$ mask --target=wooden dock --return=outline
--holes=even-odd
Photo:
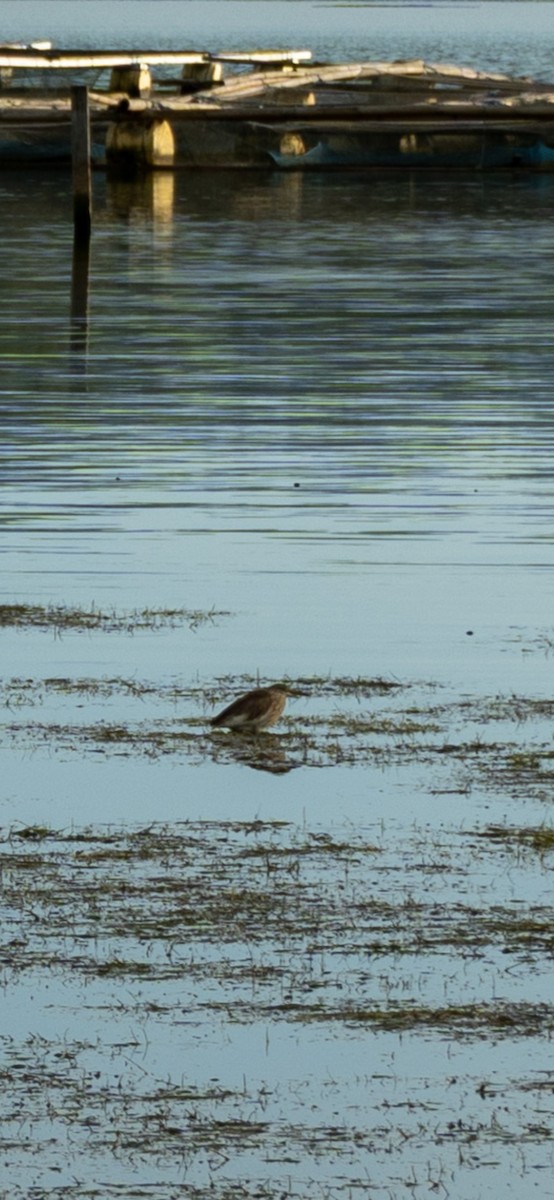
[[[263,167],[285,169],[387,168],[554,169],[554,84],[445,64],[428,64],[420,60],[337,64],[312,63],[310,50],[258,50],[220,54],[203,51],[104,50],[85,54],[70,50],[41,49],[37,47],[0,48],[0,71],[10,74],[0,90],[0,160],[63,160],[70,157],[70,115],[69,82],[53,91],[31,84],[45,69],[66,82],[76,73],[109,72],[104,87],[97,83],[88,90],[92,160],[120,170],[214,167]],[[166,76],[178,66],[182,71],[178,80]]]

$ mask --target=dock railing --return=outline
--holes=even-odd
[[[111,71],[107,90],[111,92],[123,91],[131,95],[145,95],[152,89],[152,67],[181,66],[183,90],[194,90],[196,82],[209,86],[222,83],[223,65],[248,66],[258,70],[290,70],[312,59],[311,51],[306,49],[263,49],[244,52],[215,52],[190,50],[168,51],[133,49],[124,51],[108,49],[95,51],[46,48],[48,43],[37,43],[27,46],[0,45],[0,87],[7,88],[22,72],[58,72]]]

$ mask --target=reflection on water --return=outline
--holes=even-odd
[[[75,236],[73,246],[70,313],[71,325],[71,356],[75,367],[85,370],[88,353],[89,295],[90,250],[90,241],[87,237],[83,242]]]
[[[19,176],[7,177],[1,194],[4,227],[11,230],[11,270],[2,301],[3,399],[9,443],[3,475],[27,491],[40,483],[83,491],[117,481],[134,494],[146,487],[201,493],[201,507],[223,489],[245,504],[254,489],[272,494],[284,484],[310,488],[310,504],[337,506],[346,495],[386,495],[392,487],[432,501],[468,477],[494,490],[511,508],[514,476],[535,492],[549,482],[551,441],[552,313],[549,260],[553,239],[551,220],[554,179],[440,179],[421,177],[201,174],[193,178],[161,174],[132,183],[98,181],[90,279],[90,334],[88,345],[69,337],[70,234],[63,176],[39,182],[36,201]],[[47,245],[42,222],[45,204],[50,215]],[[37,273],[49,283],[37,294]],[[420,521],[416,505],[405,521]]]
[[[3,599],[113,607],[226,610],[225,622],[109,636],[3,631],[3,673],[21,699],[4,708],[2,812],[11,867],[18,832],[22,843],[5,919],[11,940],[5,961],[6,1113],[19,1122],[5,1157],[13,1194],[51,1194],[49,1166],[63,1191],[106,1177],[106,1196],[152,1185],[163,1198],[182,1183],[185,1138],[187,1179],[202,1194],[229,1194],[241,1172],[269,1195],[320,1196],[322,1188],[375,1187],[375,1196],[442,1189],[465,1200],[486,1189],[491,1162],[505,1192],[527,1198],[550,1161],[551,1133],[543,1115],[543,1041],[551,1022],[543,937],[550,936],[548,872],[543,862],[482,847],[473,830],[508,820],[542,829],[550,785],[548,730],[529,717],[523,746],[503,747],[508,776],[484,778],[477,752],[488,736],[474,705],[475,732],[457,747],[448,706],[437,734],[463,772],[451,781],[394,725],[395,757],[303,771],[279,731],[264,738],[263,750],[225,737],[223,754],[195,768],[182,757],[154,760],[140,731],[147,712],[136,681],[156,682],[164,704],[154,732],[203,728],[205,681],[259,671],[263,679],[335,674],[431,683],[427,713],[416,690],[406,712],[426,745],[448,682],[461,713],[480,691],[551,695],[551,664],[535,637],[552,623],[552,178],[207,173],[152,176],[131,184],[96,178],[88,299],[72,314],[72,234],[69,177],[1,176],[0,211],[10,258],[0,297]],[[148,867],[141,842],[136,865],[114,841],[114,821],[150,837],[159,821],[185,832],[193,818],[208,832],[211,860],[186,847],[186,869],[200,870],[212,914],[223,894],[231,905],[229,932],[201,925],[208,952],[206,971],[189,930],[166,925],[171,905],[196,903],[172,844]],[[261,918],[259,952],[240,915],[242,876],[218,892],[214,880],[237,828],[244,843],[238,864],[253,864],[252,912]],[[300,912],[284,941],[270,933],[278,892],[308,898],[316,928],[308,944]],[[265,819],[274,829],[314,831],[309,850],[288,857],[251,846]],[[60,896],[58,844],[44,854],[48,826],[68,831],[75,895]],[[62,737],[63,730],[104,729],[111,718],[119,724],[108,756]],[[364,932],[347,960],[342,927],[320,925],[326,879],[333,913],[343,904],[347,929]],[[407,1009],[418,1024],[405,1033],[375,1024],[375,998],[387,1017]],[[441,942],[423,954],[421,937],[455,918],[447,955]],[[451,1024],[461,1015],[484,1024],[476,1047]],[[137,756],[123,753],[121,730],[137,711]],[[358,828],[376,865],[343,853]],[[306,972],[307,1023],[295,1021],[300,965]],[[215,1114],[215,1159],[195,1139]],[[489,926],[470,947],[467,928],[476,915]],[[32,1113],[36,1138],[21,1140],[22,1111]],[[304,736],[310,714],[301,700],[292,714]],[[314,845],[324,858],[306,892]],[[118,924],[97,924],[117,897]],[[241,987],[249,1002],[245,1026],[237,1024]],[[118,680],[127,682],[112,708],[105,694]],[[25,720],[37,727],[32,752],[24,741]],[[162,922],[160,935],[150,926],[156,896]],[[99,968],[96,981],[82,967],[87,954]],[[507,1023],[501,1046],[494,1015]],[[56,1087],[56,1113],[43,1105]],[[62,940],[51,940],[55,914]]]
[[[377,670],[404,673],[406,645],[400,655],[399,629],[412,641],[424,628],[417,668],[427,678],[436,655],[446,671],[445,643],[484,623],[503,636],[509,624],[548,626],[551,612],[550,571],[553,347],[550,272],[554,178],[544,177],[203,172],[146,176],[131,183],[96,177],[87,323],[71,322],[71,243],[69,176],[62,172],[39,178],[5,173],[0,191],[3,226],[10,234],[10,267],[1,296],[4,523],[4,587],[7,598],[65,602],[135,604],[137,586],[144,603],[229,608],[244,621],[202,669],[259,670],[269,678],[305,671],[373,671],[376,663],[359,663],[359,646],[382,657]],[[529,589],[523,566],[543,571],[541,585]],[[368,642],[368,605],[378,643]],[[334,652],[322,664],[318,654],[330,644]]]

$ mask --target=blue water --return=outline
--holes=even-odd
[[[182,175],[125,187],[96,177],[89,330],[86,348],[72,338],[68,316],[71,238],[67,179],[63,174],[34,179],[20,173],[3,176],[0,203],[11,234],[11,272],[1,299],[5,418],[3,595],[8,598],[130,606],[138,592],[146,604],[230,609],[236,616],[231,637],[222,634],[193,666],[201,675],[249,668],[262,674],[414,672],[447,680],[519,688],[529,660],[503,652],[508,628],[548,629],[552,610],[552,371],[550,272],[554,180],[548,178],[393,178],[215,174]],[[534,685],[549,688],[549,665],[534,662]],[[35,292],[37,262],[49,290]],[[468,658],[467,627],[480,638]]]
[[[72,228],[69,173],[4,172],[0,176],[0,217],[5,255],[0,287],[0,602],[228,610],[229,615],[203,627],[127,636],[0,631],[3,681],[116,677],[201,688],[225,674],[384,676],[410,683],[409,700],[503,694],[552,695],[552,660],[545,650],[554,612],[553,339],[554,177],[167,173],[124,183],[95,172],[88,323],[70,321]],[[339,1195],[369,1179],[377,1198],[450,1194],[458,1200],[537,1196],[552,1162],[544,1093],[527,1089],[545,1063],[542,1038],[480,1043],[257,1023],[248,1028],[206,1008],[190,1033],[185,975],[171,993],[155,980],[146,996],[140,981],[92,982],[62,969],[11,978],[8,948],[3,977],[4,1048],[25,1055],[42,1038],[42,1058],[86,1037],[94,1044],[77,1053],[77,1079],[112,1095],[126,1081],[194,1078],[272,1097],[274,1121],[309,1120],[365,1128],[369,1109],[379,1148],[331,1163]],[[388,849],[388,869],[374,883],[384,898],[419,899],[430,891],[442,905],[550,904],[549,864],[470,853],[461,833],[490,822],[549,823],[549,798],[460,789],[422,761],[292,772],[278,777],[234,765],[87,753],[57,738],[56,725],[135,719],[137,706],[74,695],[39,701],[3,712],[1,818],[4,835],[25,823],[72,829],[91,824],[280,819],[304,829],[361,829]],[[295,44],[335,58],[415,56],[548,77],[554,64],[551,4],[344,7],[298,3],[6,3],[2,5],[2,36],[14,40],[50,37],[60,46],[128,45],[221,48]],[[51,1105],[45,1114],[45,1162],[33,1152],[37,1131],[26,1124],[3,1154],[9,1196],[116,1195],[174,1195],[189,1182],[183,1160],[138,1164],[81,1124],[74,1142]],[[488,948],[484,958],[361,957],[367,993],[443,1003],[547,998],[546,961],[514,964]],[[307,1147],[301,1162],[248,1160],[191,1164],[192,1178],[231,1184],[240,1168],[261,1188],[271,1169],[271,1197],[329,1195],[326,1160]],[[504,1091],[484,1102],[478,1089],[485,1078]],[[183,702],[170,716],[197,717],[202,708]],[[13,737],[18,721],[25,733],[44,721],[41,737]],[[301,727],[307,704],[301,697],[289,708]],[[13,1118],[9,1076],[5,1074],[4,1104]],[[333,956],[331,978],[348,987]],[[161,716],[144,701],[144,720]]]
[[[550,662],[543,654],[521,652],[550,634],[554,595],[552,536],[552,276],[554,179],[550,176],[291,175],[235,172],[163,173],[126,183],[96,173],[87,328],[70,324],[72,230],[68,174],[4,172],[0,178],[0,216],[11,258],[0,289],[1,398],[3,409],[1,598],[36,603],[229,610],[230,621],[186,640],[176,631],[140,642],[51,644],[41,635],[2,635],[5,671],[16,675],[78,666],[80,673],[182,674],[190,682],[220,675],[377,674],[433,679],[454,688],[550,693]],[[205,44],[212,19],[221,37],[241,42],[303,42],[317,10],[317,36],[341,29],[340,57],[349,54],[353,25],[377,24],[392,40],[400,19],[423,32],[448,17],[454,37],[480,36],[485,67],[494,27],[508,37],[520,71],[535,69],[515,34],[524,15],[529,36],[548,24],[546,5],[490,4],[468,8],[321,8],[306,4],[214,4],[136,5],[131,26],[128,5],[5,6],[6,36],[23,39],[50,32],[59,45],[76,41],[78,12],[81,41],[116,43],[126,14],[128,39],[147,45],[186,22],[191,44]]]
[[[54,0],[2,0],[2,37],[8,40],[32,40],[50,38],[59,46],[85,47],[122,46],[149,48],[241,49],[282,45],[310,48],[317,57],[340,59],[423,57],[441,61],[458,61],[477,67],[550,77],[552,72],[554,33],[551,3],[504,3],[500,0],[462,4],[449,0],[439,3],[340,4],[295,0],[155,0],[150,3],[131,0],[64,0],[63,5]]]

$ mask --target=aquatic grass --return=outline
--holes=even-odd
[[[517,746],[506,746],[489,762],[483,761],[480,765],[480,782],[487,788],[497,792],[501,790],[507,794],[529,797],[548,802],[554,798],[554,752],[549,744],[535,745],[531,747]]]
[[[0,628],[51,630],[58,634],[71,631],[82,632],[134,633],[143,630],[153,631],[186,625],[193,631],[202,625],[231,614],[226,611],[213,609],[207,610],[197,610],[182,608],[170,608],[162,609],[148,608],[119,613],[115,610],[103,611],[93,606],[89,609],[64,605],[2,604],[0,608]]]
[[[274,1017],[280,1015],[287,1019],[304,1023],[337,1022],[349,1027],[364,1026],[388,1032],[412,1032],[432,1029],[450,1038],[455,1035],[483,1038],[507,1036],[530,1037],[535,1035],[548,1036],[554,1031],[554,1007],[548,1004],[472,1003],[437,1007],[418,1005],[404,1001],[383,1006],[369,1006],[347,1003],[331,1008],[318,1003],[285,1003],[265,1010],[265,1015]]]
[[[310,1107],[298,1108],[294,1085],[279,1101],[284,1085],[251,1083],[246,1073],[241,1086],[224,1086],[218,1081],[161,1079],[132,1065],[132,1055],[141,1049],[139,1039],[127,1038],[122,1046],[108,1046],[117,1080],[87,1070],[87,1063],[101,1061],[102,1045],[92,1039],[42,1039],[35,1036],[14,1043],[1,1039],[5,1068],[0,1070],[0,1080],[7,1102],[4,1123],[3,1155],[6,1166],[30,1154],[48,1167],[55,1151],[53,1184],[39,1193],[55,1200],[139,1200],[155,1195],[158,1200],[184,1195],[194,1200],[260,1200],[277,1200],[285,1194],[298,1200],[322,1200],[342,1193],[345,1168],[359,1163],[359,1178],[350,1174],[349,1191],[367,1192],[366,1156],[377,1162],[383,1157],[390,1171],[405,1179],[404,1153],[417,1162],[424,1149],[434,1165],[424,1159],[425,1191],[442,1176],[435,1159],[442,1161],[450,1142],[460,1162],[470,1147],[474,1166],[478,1152],[504,1151],[508,1145],[552,1148],[552,1127],[546,1118],[532,1120],[532,1112],[516,1105],[534,1080],[480,1082],[478,1113],[465,1108],[460,1116],[447,1100],[437,1112],[437,1100],[418,1083],[402,1089],[396,1076],[372,1079],[363,1112],[348,1108],[343,1114],[325,1110],[325,1095],[314,1096]],[[101,1183],[85,1182],[82,1168],[73,1170],[69,1181],[59,1181],[60,1145],[51,1134],[71,1128],[71,1146]],[[209,1161],[211,1172],[209,1186],[193,1181],[195,1162]],[[268,1177],[268,1163],[279,1163],[287,1170],[287,1180]],[[321,1087],[332,1099],[339,1082],[330,1076]],[[107,1164],[116,1162],[124,1177],[109,1181]],[[22,1125],[22,1110],[32,1126],[32,1140]],[[497,1101],[492,1114],[481,1102],[490,1097]],[[457,1081],[452,1077],[441,1082],[448,1094]],[[233,1161],[233,1177],[221,1171],[228,1159]],[[38,1189],[20,1193],[17,1184],[16,1198],[39,1195]],[[310,1181],[315,1172],[324,1171],[326,1182]]]
[[[173,679],[168,682],[108,676],[78,678],[53,676],[42,679],[14,677],[0,682],[0,699],[13,707],[27,703],[37,704],[48,694],[96,696],[108,698],[112,696],[126,696],[159,700],[172,700],[189,699],[196,704],[209,708],[226,700],[230,693],[237,694],[255,686],[266,686],[273,681],[248,676],[228,677],[193,685],[184,684]],[[363,700],[368,685],[366,681],[359,684],[361,691],[358,695],[358,682],[353,680],[351,692],[344,691],[344,679],[333,680],[329,678],[325,682],[324,695],[338,697],[351,695]],[[295,697],[307,695],[302,681],[290,681]],[[348,719],[337,714],[334,718],[307,717],[307,722],[315,723],[325,719],[337,722]],[[393,684],[393,690],[400,686],[411,686]],[[381,685],[378,680],[377,689],[379,694]]]
[[[343,823],[332,829],[286,821],[258,819],[50,829],[42,824],[14,825],[0,834],[2,948],[0,966],[4,988],[20,987],[28,995],[48,983],[49,1030],[58,1006],[58,1027],[78,1034],[0,1034],[0,1109],[4,1171],[21,1172],[21,1164],[61,1165],[69,1129],[72,1179],[55,1185],[57,1200],[154,1194],[164,1200],[180,1191],[186,1169],[186,1197],[232,1200],[278,1195],[266,1172],[269,1160],[304,1173],[286,1186],[286,1194],[307,1200],[315,1162],[326,1179],[366,1153],[392,1161],[423,1146],[443,1160],[447,1142],[457,1154],[529,1145],[550,1155],[554,1131],[544,1105],[553,1083],[532,1070],[507,1079],[508,1066],[457,1081],[448,1063],[419,1079],[395,1074],[393,1047],[424,1041],[433,1065],[468,1044],[549,1045],[554,1031],[554,1007],[536,997],[554,953],[551,908],[496,895],[489,876],[497,858],[497,842],[468,833],[430,835],[427,827],[402,832],[378,822],[363,829]],[[360,1043],[360,1078],[320,1078],[311,1090],[297,1071],[275,1083],[246,1055],[242,1080],[209,1060],[205,1073],[190,1065],[193,1043],[230,1044],[236,1037],[289,1038],[293,1044]],[[114,1161],[130,1181],[85,1185],[81,1163],[85,1161],[92,1180],[103,1180]],[[214,1182],[196,1187],[190,1177],[208,1159]],[[158,1046],[175,1045],[174,1064],[159,1069]],[[219,1186],[216,1166],[232,1161],[234,1179]],[[379,1038],[385,1034],[389,1067],[383,1072]],[[481,891],[467,882],[486,865]]]
[[[410,685],[398,680],[383,677],[345,676],[325,676],[300,676],[294,681],[298,687],[316,695],[349,696],[359,698],[369,695],[382,695],[399,691]]]
[[[77,678],[50,676],[44,679],[14,678],[0,682],[0,697],[6,709],[20,712],[27,706],[36,709],[55,696],[70,705],[74,695],[90,700],[117,701],[117,710],[112,721],[104,704],[102,721],[77,723],[71,718],[65,721],[57,704],[55,721],[29,719],[5,720],[2,729],[5,741],[22,747],[48,745],[50,751],[149,757],[175,755],[197,764],[209,761],[223,765],[236,764],[255,770],[284,775],[293,769],[376,764],[436,764],[449,771],[455,790],[467,792],[473,783],[486,788],[520,794],[523,789],[546,799],[554,781],[554,752],[549,743],[525,743],[525,725],[549,719],[550,703],[539,698],[515,696],[484,698],[463,697],[440,704],[434,699],[403,705],[398,688],[416,688],[415,683],[393,684],[390,704],[387,692],[370,697],[368,680],[323,677],[311,680],[315,686],[326,685],[322,700],[337,699],[331,712],[302,712],[302,695],[308,696],[312,710],[319,694],[304,692],[305,678],[296,689],[297,702],[273,730],[254,735],[210,729],[207,715],[232,692],[237,694],[255,680],[242,676],[190,684],[174,679],[158,681],[119,677]],[[155,705],[172,706],[173,712],[164,718],[130,719],[121,704],[140,701],[143,712]],[[419,685],[422,696],[430,685]]]
[[[51,697],[84,697],[92,700],[126,698],[174,704],[178,701],[190,701],[197,708],[207,703],[205,689],[199,685],[192,686],[180,683],[173,679],[167,682],[157,682],[135,678],[113,677],[107,676],[74,678],[62,676],[54,676],[41,679],[15,677],[0,682],[0,703],[9,708],[38,707]]]
[[[521,827],[492,825],[476,832],[475,836],[501,845],[509,849],[519,849],[524,848],[529,849],[541,855],[545,855],[554,851],[554,827],[550,826],[528,827]]]
[[[25,826],[12,830],[10,836],[15,839],[32,841],[34,842],[51,839],[52,835],[52,831],[46,826],[33,825]]]
[[[114,753],[126,756],[140,756],[154,759],[167,755],[178,755],[197,765],[207,761],[223,764],[233,763],[278,774],[302,767],[315,768],[397,760],[414,756],[413,742],[400,732],[401,740],[390,744],[390,727],[370,731],[385,737],[387,742],[382,745],[366,739],[367,730],[360,731],[354,726],[338,733],[326,727],[304,730],[301,725],[289,725],[280,733],[265,732],[252,736],[210,730],[204,718],[195,716],[174,718],[152,722],[101,722],[80,725],[58,722],[8,722],[3,727],[4,738],[18,745],[48,745],[49,749],[83,754]],[[464,746],[456,746],[449,749],[458,757],[463,757]]]
[[[541,653],[547,656],[554,650],[554,636],[551,629],[537,631],[533,636],[528,632],[524,632],[520,630],[511,632],[506,639],[510,644],[519,646],[522,652],[527,654],[535,652]]]
[[[3,969],[21,972],[47,965],[92,974],[179,978],[183,959],[172,948],[196,945],[194,960],[189,962],[190,981],[214,969],[213,956],[200,953],[200,947],[219,947],[218,977],[236,985],[238,964],[246,981],[251,969],[267,966],[253,951],[273,946],[268,962],[272,967],[271,980],[295,978],[295,987],[309,996],[314,979],[313,955],[325,955],[329,960],[320,984],[333,1001],[335,975],[330,966],[335,959],[349,965],[337,968],[349,990],[365,989],[367,957],[456,955],[469,958],[497,950],[517,962],[554,953],[554,929],[549,906],[496,903],[481,908],[453,898],[445,909],[425,883],[431,870],[442,877],[453,870],[454,861],[438,846],[431,857],[406,859],[400,888],[391,895],[385,846],[359,832],[340,837],[277,823],[186,822],[176,827],[150,826],[135,832],[49,832],[42,827],[14,827],[0,843],[6,930],[17,929],[0,954]],[[248,963],[234,957],[240,942],[250,947]],[[58,938],[64,949],[52,960],[52,947]]]
[[[391,737],[409,737],[419,734],[440,732],[441,726],[437,721],[416,720],[401,713],[396,713],[392,716],[364,715],[345,713],[333,713],[327,716],[303,716],[302,721],[303,728],[314,729],[326,729],[332,732],[340,732],[349,737],[362,736],[366,734]],[[290,727],[297,723],[296,718],[286,717],[283,722]]]
[[[334,676],[328,675],[298,676],[294,678],[285,678],[283,682],[288,683],[299,695],[336,696],[361,698],[374,695],[383,695],[396,692],[413,685],[396,680],[382,677],[366,677]],[[240,676],[225,675],[217,678],[216,683],[222,690],[248,690],[255,687],[266,686],[273,681],[257,674],[244,674]]]

